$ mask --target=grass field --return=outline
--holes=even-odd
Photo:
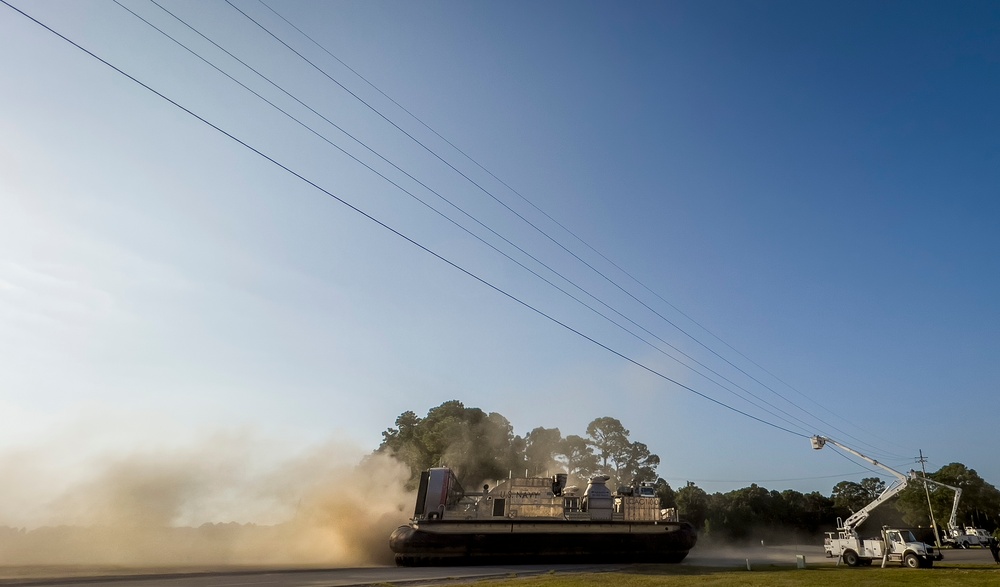
[[[774,566],[752,571],[685,566],[645,566],[626,572],[575,574],[552,574],[527,578],[514,578],[476,582],[476,587],[750,587],[828,587],[842,585],[853,587],[983,587],[1000,585],[1000,567],[983,565],[942,565],[931,569],[908,569],[899,567],[881,568],[850,568],[825,566],[802,569]]]

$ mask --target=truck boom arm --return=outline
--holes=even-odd
[[[961,488],[956,487],[944,484],[924,476],[920,476],[915,472],[911,472],[911,476],[922,481],[926,484],[927,483],[953,490],[955,492],[955,496],[950,517],[947,524],[948,530],[951,531],[958,530],[957,521],[957,511],[962,492]]]
[[[869,517],[871,511],[886,501],[897,495],[907,487],[909,481],[908,477],[890,467],[833,440],[822,436],[813,436],[811,439],[812,447],[817,450],[821,449],[828,443],[832,444],[840,449],[887,471],[896,477],[895,481],[891,484],[873,501],[854,513],[843,522],[843,528],[838,529],[851,532]]]

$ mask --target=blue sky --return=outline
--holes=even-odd
[[[872,474],[830,453],[812,453],[803,434],[826,433],[905,471],[922,449],[932,470],[957,460],[999,485],[1000,471],[990,439],[999,406],[1000,254],[1000,9],[991,2],[688,2],[634,3],[268,2],[340,59],[339,64],[256,2],[233,2],[325,70],[319,73],[224,2],[165,2],[165,7],[483,224],[475,223],[146,1],[122,2],[335,143],[553,282],[574,289],[486,229],[484,224],[634,321],[629,328],[662,348],[668,342],[775,407],[760,410],[694,373],[555,290],[261,101],[112,2],[10,2],[17,7],[353,205],[546,314],[707,396],[794,432],[783,431],[721,407],[627,362],[465,275],[269,163],[11,10],[1,6],[0,160],[0,438],[6,447],[44,446],[56,430],[85,429],[60,458],[169,445],[208,431],[246,429],[294,448],[336,437],[368,451],[404,409],[420,413],[451,398],[507,416],[520,435],[539,425],[578,435],[596,416],[616,417],[663,459],[660,474],[676,486],[690,479],[712,493],[748,485],[829,492],[834,482]],[[530,201],[530,206],[345,68],[347,64]],[[474,186],[329,79],[342,84],[481,186]],[[667,305],[588,247],[596,249],[664,299]],[[561,247],[602,271],[598,276]]]

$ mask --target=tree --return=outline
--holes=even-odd
[[[608,417],[594,419],[587,427],[588,443],[594,450],[599,459],[601,471],[609,476],[612,487],[639,481],[652,481],[656,479],[656,468],[660,462],[659,456],[651,453],[646,444],[639,442],[630,442],[629,437],[630,432],[617,419]]]
[[[656,495],[659,499],[661,509],[662,508],[676,508],[676,492],[671,487],[667,481],[659,477],[656,482]]]
[[[415,440],[417,428],[421,420],[413,411],[405,411],[395,421],[396,428],[390,428],[382,433],[383,439],[379,450],[383,450],[396,454],[399,459],[407,463],[412,463],[415,467],[427,460],[423,445]]]
[[[383,441],[376,452],[387,452],[409,465],[411,472],[410,487],[414,486],[421,471],[434,466],[452,466],[463,485],[473,487],[486,480],[505,478],[512,469],[520,469],[523,462],[523,440],[513,434],[513,428],[508,420],[497,412],[488,414],[477,408],[467,408],[460,401],[451,400],[429,410],[426,418],[419,418],[411,411],[404,412],[396,421],[396,428],[390,428],[383,433]]]
[[[1000,491],[980,477],[976,471],[960,463],[952,463],[928,475],[934,481],[962,489],[962,493],[956,517],[957,524],[991,528],[996,526],[996,520],[988,516],[993,512],[1000,511]],[[908,524],[929,524],[929,516],[927,497],[923,484],[918,482],[911,482],[910,486],[901,493],[896,505]],[[948,489],[929,485],[929,492],[934,516],[940,528],[944,528],[950,516],[954,501],[954,492]]]
[[[832,494],[835,507],[852,512],[856,512],[876,499],[885,489],[885,482],[877,478],[865,478],[859,483],[848,481],[841,481],[834,486]]]
[[[594,420],[587,427],[586,432],[590,439],[589,443],[599,458],[603,472],[608,473],[612,471],[609,462],[613,463],[621,457],[627,449],[629,432],[617,419],[610,417],[602,417]]]
[[[421,472],[431,467],[446,466],[452,467],[461,483],[467,487],[478,487],[481,483],[507,477],[509,473],[542,476],[554,473],[557,465],[565,466],[567,474],[578,483],[587,480],[599,470],[612,476],[611,488],[621,481],[654,481],[660,460],[644,443],[629,441],[629,432],[618,420],[608,417],[595,419],[587,428],[589,438],[571,435],[563,439],[558,428],[535,428],[522,438],[516,435],[510,422],[499,413],[485,413],[482,409],[466,407],[459,400],[451,400],[429,410],[424,418],[419,417],[412,411],[403,412],[395,421],[395,426],[384,431],[382,442],[376,452],[391,454],[408,465],[411,471],[410,487],[415,486]]]
[[[680,489],[676,493],[676,501],[680,516],[685,519],[697,528],[703,527],[708,514],[708,496],[705,491],[698,487],[693,482],[688,482],[686,486]]]
[[[836,509],[832,498],[821,494],[817,490],[803,495],[803,503],[799,515],[801,520],[799,528],[810,533],[814,533],[823,528],[835,529]]]
[[[864,498],[867,499],[869,503],[877,499],[886,489],[886,484],[882,479],[871,477],[873,478],[864,478],[860,483]]]
[[[596,471],[599,466],[598,459],[586,439],[577,435],[570,435],[561,441],[560,445],[555,455],[564,466],[569,477],[574,482],[583,482],[589,479]]]
[[[660,457],[650,452],[646,444],[639,442],[633,442],[628,445],[615,463],[615,478],[620,482],[653,482],[656,478],[656,468],[660,462]]]
[[[706,514],[711,523],[712,531],[731,539],[743,539],[763,529],[774,529],[781,524],[782,499],[779,493],[770,491],[755,484],[723,494],[714,494],[709,500],[709,510]]]
[[[980,477],[976,471],[960,463],[950,463],[929,476],[936,481],[961,488],[963,493],[958,516],[959,524],[965,524],[980,527],[995,527],[996,523],[995,516],[1000,509],[1000,492],[997,488]]]
[[[896,507],[902,515],[905,522],[910,525],[917,526],[930,525],[930,513],[928,509],[928,495],[931,502],[935,520],[940,531],[946,529],[955,498],[955,492],[949,489],[929,484],[925,493],[924,484],[918,481],[911,481],[907,488],[900,493],[896,502]]]
[[[556,455],[560,453],[563,440],[558,428],[549,429],[542,427],[537,427],[525,435],[525,464],[530,475],[541,476],[551,472],[556,464]]]

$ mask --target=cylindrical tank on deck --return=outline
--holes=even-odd
[[[606,487],[606,481],[610,478],[606,476],[594,476],[590,480],[584,494],[584,507],[590,514],[591,520],[612,520],[613,498],[611,491]]]

